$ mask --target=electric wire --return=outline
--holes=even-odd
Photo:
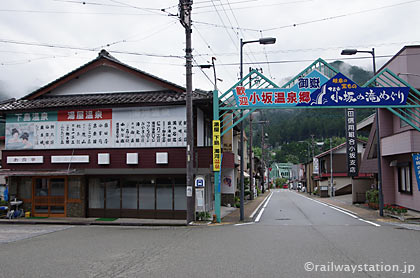
[[[193,24],[192,26],[197,32],[199,36],[202,40],[207,46],[214,55],[207,54],[207,56],[217,56],[214,52],[212,48],[205,38],[201,33],[199,29],[197,29]],[[230,78],[234,80],[235,78],[234,76],[233,78],[231,71],[227,70],[223,67],[222,67],[225,72],[230,76]],[[203,56],[199,54],[198,54],[194,54],[194,56]],[[218,58],[221,63],[222,63],[222,60],[219,58]]]

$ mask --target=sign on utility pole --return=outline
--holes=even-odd
[[[187,194],[187,224],[196,219],[195,218],[195,188],[193,185],[194,180],[193,167],[193,156],[194,152],[193,147],[194,142],[193,135],[193,129],[194,131],[193,122],[192,95],[192,54],[191,31],[192,33],[191,24],[191,20],[192,0],[180,0],[179,5],[180,22],[185,29],[186,41],[186,90],[186,98],[187,142],[187,163],[186,167],[187,173],[186,181],[187,193],[190,192],[193,194]]]

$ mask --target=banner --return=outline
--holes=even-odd
[[[409,92],[409,87],[360,87],[347,77],[340,73],[336,74],[333,78],[329,79],[322,74],[318,70],[314,70],[306,76],[298,79],[292,88],[246,89],[243,87],[236,87],[233,92],[237,106],[244,109],[253,108],[276,108],[299,107],[303,106],[310,107],[341,107],[346,106],[355,107],[359,106],[370,107],[400,105],[405,105]]]
[[[186,120],[185,107],[178,106],[175,107],[116,108],[112,109],[81,109],[54,111],[50,112],[19,113],[7,114],[6,119],[5,144],[7,149],[53,149],[108,148],[136,148],[159,147],[186,147]]]
[[[413,154],[412,156],[413,160],[413,164],[416,177],[417,185],[418,185],[418,189],[420,192],[420,154]]]

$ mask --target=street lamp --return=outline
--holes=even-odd
[[[379,115],[379,108],[376,108],[376,120],[377,154],[378,176],[378,182],[379,202],[379,206],[380,216],[383,216],[383,204],[384,206],[383,200],[382,179],[381,158],[380,142],[380,138]],[[349,49],[345,49],[340,53],[343,55],[354,55],[357,53],[368,53],[372,55],[373,61],[373,76],[377,75],[376,74],[376,70],[375,51],[373,47],[372,50],[365,50]],[[375,84],[376,86],[376,81]]]
[[[240,216],[240,221],[244,221],[244,164],[244,130],[243,123],[241,120],[240,127],[241,131],[240,138],[240,147],[241,151],[240,155],[241,159],[240,164]],[[243,46],[246,44],[259,42],[257,43],[265,45],[268,44],[273,44],[276,42],[276,38],[267,37],[269,38],[261,38],[257,40],[245,41],[241,38],[240,41],[240,79],[242,82],[243,76]],[[243,115],[242,109],[240,113],[240,119]],[[253,174],[251,173],[250,177]],[[252,182],[252,176],[251,179]],[[252,159],[252,154],[251,157]]]

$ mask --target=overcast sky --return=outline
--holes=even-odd
[[[355,56],[341,56],[340,51],[345,48],[356,48],[360,50],[375,48],[378,68],[405,45],[420,44],[418,27],[420,23],[420,1],[386,0],[195,0],[193,6],[193,55],[197,64],[210,64],[212,56],[216,57],[216,76],[224,81],[217,84],[221,91],[227,90],[239,80],[239,39],[253,40],[263,37],[275,37],[278,41],[273,45],[248,44],[244,46],[244,62],[254,64],[244,64],[245,74],[250,66],[262,68],[264,74],[281,86],[319,57],[331,62],[339,58],[350,64],[372,70],[372,60],[368,53]],[[122,62],[181,85],[185,87],[185,69],[184,65],[185,33],[176,15],[178,11],[178,1],[114,0],[89,0],[85,1],[71,0],[2,0],[0,6],[0,93],[19,98],[69,72],[95,58],[101,49],[105,49]],[[208,69],[202,71],[195,66],[192,87],[207,90],[212,90],[213,71]]]

